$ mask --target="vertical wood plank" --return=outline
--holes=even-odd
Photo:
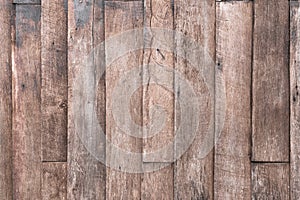
[[[12,79],[11,62],[11,56],[12,46],[11,39],[12,13],[13,6],[11,0],[0,1],[0,41],[1,45],[0,52],[0,65],[1,69],[0,78],[0,194],[1,198],[6,199],[12,199],[12,159],[11,161],[12,153],[12,140],[11,136],[12,132],[11,128],[12,124],[12,117],[11,113],[12,107],[12,91],[11,84]]]
[[[42,80],[41,97],[42,127],[42,161],[67,161],[67,17],[66,2],[62,1],[44,0],[42,3],[41,30],[42,43],[41,52],[41,60],[42,64],[41,71]]]
[[[40,18],[41,12],[40,6],[32,5],[16,5],[16,36],[15,40],[12,72],[13,70],[13,179],[14,199],[40,199],[40,188],[41,156],[40,107],[41,104],[40,99],[41,80],[40,73],[40,67],[41,63],[40,58]]]
[[[253,131],[252,144],[253,142],[252,155],[252,161],[289,161],[289,72],[289,63],[288,58],[289,52],[289,2],[284,0],[258,0],[254,2],[254,14],[253,59],[253,112],[252,110],[253,122],[252,127]]]
[[[250,104],[251,98],[251,74],[252,30],[252,2],[244,2],[221,2],[217,3],[217,59],[217,76],[222,76],[225,81],[226,99],[226,119],[220,136],[215,148],[215,188],[215,199],[250,199],[251,195],[251,176],[250,152],[251,124],[251,108]]]
[[[145,49],[143,61],[143,82],[144,86],[143,93],[143,118],[144,122],[153,123],[157,117],[155,110],[157,106],[163,107],[165,116],[162,126],[162,130],[157,133],[152,132],[151,128],[150,128],[143,132],[143,159],[145,168],[159,166],[163,163],[170,163],[169,165],[160,170],[143,174],[141,187],[142,199],[174,199],[174,165],[169,162],[173,162],[173,152],[165,151],[158,157],[149,155],[147,157],[147,153],[157,152],[167,144],[172,144],[174,139],[174,87],[168,89],[161,85],[158,79],[167,80],[169,84],[173,86],[174,82],[174,77],[173,73],[166,73],[161,75],[158,66],[162,67],[165,70],[174,71],[174,56],[173,52],[168,52],[153,45],[156,43],[170,42],[169,46],[174,46],[174,40],[167,35],[156,35],[155,31],[152,31],[152,28],[158,28],[162,29],[173,30],[174,22],[173,5],[171,1],[167,0],[146,0],[144,3],[144,28],[147,28],[148,33],[144,33],[144,39],[145,43],[151,43],[146,45],[150,49]],[[152,65],[156,66],[151,69]]]
[[[252,163],[252,199],[289,199],[289,164],[285,163],[281,164],[272,163],[270,164],[254,163],[253,165]]]
[[[298,39],[300,36],[300,11],[298,2],[291,2],[290,11],[290,92],[291,90],[290,99],[291,112],[290,115],[290,134],[291,132],[290,139],[291,148],[290,159],[291,159],[290,166],[290,190],[291,194],[290,196],[292,200],[300,199],[300,157],[299,159],[300,151],[300,139],[299,135],[300,127],[300,99],[299,95],[300,71],[300,40]]]
[[[42,164],[42,175],[41,173],[42,178],[41,189],[41,195],[43,200],[65,200],[67,196],[67,189],[66,185],[67,181],[67,164],[62,162],[46,162]]]
[[[68,1],[68,83],[69,87],[68,94],[68,163],[67,194],[67,199],[105,199],[105,185],[106,173],[104,164],[98,161],[84,144],[79,131],[85,131],[84,124],[88,124],[92,122],[91,126],[94,127],[97,123],[104,124],[103,118],[94,117],[92,112],[87,111],[84,104],[76,104],[76,102],[81,102],[82,96],[77,95],[73,95],[75,89],[82,86],[82,82],[76,81],[81,73],[91,70],[97,72],[97,67],[94,63],[90,66],[83,62],[86,56],[98,57],[103,60],[105,58],[93,52],[96,45],[96,41],[103,39],[104,32],[103,21],[103,1],[79,1]],[[90,95],[97,96],[97,83],[93,77],[85,77],[85,80],[80,80],[88,83],[93,90],[89,90]],[[91,104],[95,110],[98,104],[97,98],[94,98]],[[82,116],[81,122],[76,121],[76,114]],[[106,141],[101,141],[100,147],[104,146]],[[100,154],[106,154],[103,150]]]
[[[188,60],[190,50],[190,46],[184,42],[187,42],[179,38],[175,38],[176,52],[181,52],[186,56],[181,58],[178,54],[175,60],[175,66],[176,72],[182,74],[186,80],[192,85],[196,92],[197,96],[201,97],[200,104],[204,107],[199,114],[194,109],[188,116],[196,115],[200,115],[201,119],[196,122],[192,122],[187,126],[194,127],[198,126],[195,139],[189,148],[175,164],[174,185],[175,199],[213,199],[213,144],[204,157],[199,157],[200,152],[205,148],[204,139],[207,135],[212,134],[212,141],[214,132],[209,133],[208,129],[209,124],[214,124],[214,121],[209,121],[214,114],[214,91],[209,91],[202,77],[196,77],[199,73],[203,59],[202,55],[197,55],[201,59],[194,63],[189,63]],[[175,12],[175,31],[194,41],[207,52],[212,62],[210,67],[214,70],[215,50],[215,0],[209,0],[201,1],[195,0],[174,0]],[[187,89],[177,81],[179,75],[175,74],[175,99],[186,98],[179,96],[184,92],[183,89]],[[214,82],[214,73],[210,74],[204,74],[204,77]],[[175,119],[180,118],[182,113],[175,108]],[[179,122],[175,121],[177,131],[179,126],[184,126]],[[175,153],[177,148],[177,142],[175,142]],[[178,143],[183,142],[178,140]]]
[[[133,104],[136,109],[136,117],[127,115],[128,113],[117,112],[123,109],[120,107],[129,106],[121,102],[122,94],[117,92],[115,95],[117,86],[120,84],[119,80],[123,80],[121,88],[132,80],[126,78],[129,71],[141,67],[143,51],[140,49],[135,51],[127,52],[119,58],[113,58],[114,54],[121,49],[126,49],[126,46],[133,46],[136,42],[137,46],[141,46],[142,38],[138,38],[134,41],[129,40],[122,34],[127,31],[142,28],[143,22],[143,5],[141,1],[122,2],[105,2],[105,40],[114,37],[118,37],[120,42],[114,44],[110,43],[105,43],[106,61],[106,118],[106,131],[107,141],[110,141],[112,145],[106,147],[106,159],[109,166],[107,167],[106,196],[107,199],[141,199],[141,174],[132,172],[120,165],[117,170],[113,164],[115,161],[123,163],[128,166],[133,165],[138,165],[138,163],[128,163],[123,156],[118,153],[117,149],[112,147],[117,147],[128,153],[137,153],[141,154],[142,143],[141,139],[130,135],[125,130],[121,128],[118,120],[114,120],[117,114],[119,119],[127,124],[129,118],[135,123],[141,119],[141,90],[139,89],[132,94],[129,98],[133,99]],[[137,87],[141,87],[141,74],[135,76],[131,78],[135,79],[131,83]],[[112,64],[108,63],[110,59],[114,59]],[[134,107],[130,107],[130,113],[131,115]],[[136,131],[129,126],[130,131]],[[115,49],[113,52],[109,49]],[[138,119],[135,122],[134,118]],[[110,44],[114,46],[108,46]]]

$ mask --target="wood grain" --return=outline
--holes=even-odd
[[[300,75],[300,40],[298,39],[300,36],[300,8],[298,2],[291,2],[290,11],[290,92],[291,90],[290,99],[290,118],[290,135],[290,143],[291,147],[290,158],[291,159],[290,166],[290,196],[292,200],[300,199],[300,190],[299,192],[300,184],[300,160],[299,156],[300,152],[300,139],[299,135],[300,125],[300,102],[299,91]]]
[[[0,41],[1,45],[0,52],[0,65],[1,69],[0,78],[0,137],[0,194],[1,198],[6,199],[12,199],[12,164],[11,166],[12,161],[11,156],[12,158],[12,136],[11,138],[12,130],[11,131],[12,123],[12,91],[11,80],[12,82],[11,59],[12,46],[11,37],[11,28],[12,24],[11,17],[13,13],[12,10],[13,10],[12,1],[8,0],[5,0],[0,2]]]
[[[67,197],[67,186],[66,188],[67,182],[67,164],[62,162],[44,162],[42,165],[42,170],[41,177],[42,175],[41,190],[41,195],[43,200],[65,200]]]
[[[104,164],[100,162],[95,157],[84,144],[81,136],[81,132],[86,130],[84,124],[92,122],[91,126],[95,127],[97,123],[104,124],[103,118],[99,120],[97,116],[93,116],[93,113],[85,109],[87,105],[79,103],[83,96],[74,95],[74,90],[82,87],[82,82],[77,81],[80,75],[92,70],[94,72],[98,71],[95,63],[90,63],[93,65],[85,65],[84,60],[85,56],[98,57],[103,60],[105,56],[97,55],[93,50],[97,44],[98,40],[102,41],[104,33],[103,20],[103,1],[92,2],[88,1],[68,1],[68,83],[69,87],[68,94],[68,158],[67,199],[103,199],[105,196],[105,186],[106,172]],[[86,82],[94,90],[89,90],[89,94],[94,96],[93,102],[82,102],[85,103],[90,103],[96,111],[98,103],[97,100],[97,83],[93,77],[85,77]],[[103,151],[97,153],[105,154],[105,141],[101,141],[99,145]],[[79,122],[75,116],[82,116]],[[95,135],[91,138],[94,139]]]
[[[141,85],[141,74],[137,74],[136,76],[127,78],[127,74],[131,70],[141,67],[143,51],[141,49],[134,51],[126,52],[122,57],[116,58],[113,57],[116,52],[123,49],[127,46],[131,46],[135,43],[142,48],[142,38],[138,38],[134,41],[129,40],[122,34],[133,29],[142,28],[143,20],[143,5],[141,1],[132,1],[128,2],[105,2],[105,39],[108,40],[113,37],[118,37],[120,42],[116,43],[112,46],[107,45],[112,43],[106,43],[105,50],[106,54],[106,112],[106,133],[107,139],[112,145],[106,147],[106,164],[108,162],[106,188],[106,199],[141,199],[141,175],[130,170],[130,166],[140,166],[142,156],[138,163],[129,163],[122,155],[118,153],[116,147],[117,147],[129,153],[139,153],[141,156],[142,142],[141,138],[130,136],[128,132],[120,127],[119,121],[114,119],[117,114],[119,120],[127,124],[128,120],[136,122],[141,120],[141,90],[139,89],[127,98],[132,98],[134,107],[130,107],[130,113],[119,112],[123,106],[127,106],[121,100],[123,94],[116,92],[121,80],[123,80],[121,88],[126,89],[124,86],[134,78],[132,84],[139,88]],[[134,108],[136,108],[136,115],[127,116],[131,114]],[[112,165],[115,161],[120,162],[119,166]],[[129,124],[128,125],[130,131],[135,131]],[[125,168],[120,163],[129,166],[129,168]],[[111,51],[110,49],[115,48],[116,44],[118,49]],[[108,63],[110,59],[114,59],[112,63]]]
[[[258,163],[254,163],[252,166],[252,199],[264,200],[279,199],[289,199],[289,164],[284,163],[282,164],[271,163],[267,164]]]
[[[13,148],[13,189],[14,199],[41,199],[40,188],[41,190],[40,182],[41,178],[40,174],[41,168],[41,134],[40,121],[41,117],[40,108],[41,103],[40,98],[41,81],[40,70],[41,60],[40,45],[40,19],[41,11],[40,6],[32,5],[16,5],[16,24],[15,41],[13,53],[13,64],[12,68],[13,78]]]
[[[42,161],[67,161],[67,10],[65,10],[65,2],[61,1],[45,0],[42,3],[41,30],[42,43],[41,54],[41,74],[42,78],[41,99],[42,125]]]
[[[252,2],[244,2],[223,2],[217,3],[217,71],[216,76],[222,76],[225,81],[226,99],[226,105],[225,122],[221,134],[215,147],[215,171],[214,199],[250,199],[251,189],[251,170],[250,157],[251,119],[251,108],[250,104],[251,98],[251,74],[252,30]]]
[[[173,38],[169,39],[168,35],[155,34],[152,28],[158,28],[170,30],[173,30],[174,19],[172,2],[167,0],[146,0],[144,3],[144,27],[148,29],[149,32],[144,34],[144,43],[150,43],[146,45],[149,49],[144,49],[143,68],[143,83],[144,87],[143,92],[143,118],[144,126],[148,123],[152,123],[159,116],[155,115],[157,106],[161,106],[164,110],[165,120],[158,123],[163,123],[163,129],[157,133],[153,133],[150,128],[143,132],[143,159],[145,168],[159,166],[163,163],[169,163],[169,165],[160,170],[143,174],[141,187],[141,194],[143,199],[174,199],[174,166],[169,162],[173,162],[173,152],[166,151],[161,153],[159,157],[155,156],[147,156],[147,153],[156,152],[168,144],[172,144],[174,139],[174,86],[168,89],[160,84],[160,79],[167,80],[171,87],[174,83],[174,77],[173,73],[168,73],[160,74],[159,68],[162,68],[162,71],[170,71],[174,70],[174,56],[173,52],[168,52],[152,44],[168,42],[172,45],[174,44]],[[156,66],[152,68],[156,70],[151,70],[151,66]]]
[[[214,121],[210,120],[214,113],[214,91],[210,91],[204,81],[203,77],[199,74],[203,67],[201,63],[202,55],[197,55],[200,59],[191,64],[189,59],[190,53],[190,45],[180,38],[175,38],[175,44],[176,52],[182,52],[183,57],[177,56],[175,59],[175,68],[177,73],[175,75],[175,97],[178,102],[185,97],[181,97],[187,88],[178,80],[180,75],[191,84],[198,97],[200,97],[201,113],[197,113],[195,109],[188,113],[190,119],[192,115],[201,115],[199,121],[191,122],[186,127],[180,119],[182,114],[179,110],[175,109],[175,125],[177,131],[180,126],[184,126],[184,132],[191,129],[187,127],[198,127],[195,138],[192,144],[182,157],[175,162],[174,183],[175,199],[213,199],[213,149],[214,131],[208,133],[209,124],[214,125]],[[202,48],[206,50],[212,62],[210,67],[214,70],[215,50],[215,0],[209,0],[201,1],[195,0],[174,0],[175,14],[175,31],[185,36],[185,38],[193,40]],[[211,149],[202,157],[199,156],[200,152],[207,146],[203,143],[205,137],[211,134],[212,144]],[[214,73],[209,74],[205,74],[206,78],[214,82]],[[181,140],[175,143],[175,152],[177,152],[178,146],[183,141]]]
[[[252,155],[252,161],[281,161],[289,161],[289,72],[288,58],[289,44],[289,3],[284,0],[259,0],[254,2],[254,13],[253,58],[253,112],[252,110],[253,122],[252,127],[253,131],[252,144],[253,142]]]

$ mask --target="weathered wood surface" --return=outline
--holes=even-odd
[[[214,195],[214,199],[250,199],[251,193],[251,173],[250,152],[251,148],[250,144],[251,132],[251,79],[252,25],[252,2],[241,2],[221,2],[217,3],[217,17],[216,21],[217,31],[216,35],[217,47],[217,54],[216,59],[218,72],[216,72],[217,79],[222,76],[225,81],[226,101],[226,119],[215,148],[214,177],[215,175]]]
[[[42,79],[41,96],[42,128],[42,161],[67,161],[67,78],[67,13],[66,2],[59,0],[43,0],[42,3],[41,28],[41,37],[43,38],[41,44],[41,75]]]
[[[289,199],[289,164],[285,163],[280,164],[272,163],[267,164],[259,163],[253,163],[252,166],[252,199],[264,200],[273,199]]]
[[[96,72],[97,67],[92,62],[92,65],[85,65],[84,58],[89,55],[93,57],[100,56],[99,60],[104,58],[92,51],[97,44],[93,43],[99,40],[103,40],[104,31],[103,22],[103,11],[102,7],[103,1],[97,1],[97,3],[81,1],[68,1],[68,84],[69,88],[68,93],[68,158],[67,199],[103,199],[105,196],[105,191],[106,185],[105,180],[106,174],[105,166],[94,157],[88,149],[84,145],[82,140],[79,136],[82,132],[84,133],[86,127],[82,125],[92,122],[92,127],[96,126],[96,123],[105,124],[105,121],[99,121],[97,117],[92,115],[94,113],[85,110],[86,106],[85,104],[74,105],[84,96],[73,95],[75,89],[82,86],[82,82],[75,81],[85,72],[92,70]],[[89,94],[95,97],[91,103],[94,109],[96,110],[97,104],[97,92],[96,83],[93,77],[84,77],[92,89]],[[76,118],[75,117],[76,114],[83,116],[79,123],[75,123]],[[100,145],[105,145],[105,140]],[[100,153],[105,154],[105,152],[101,152]]]
[[[289,63],[288,59],[289,51],[289,2],[284,0],[258,0],[254,2],[254,13],[253,58],[253,110],[252,114],[253,118],[253,122],[252,127],[253,131],[252,144],[253,142],[252,157],[252,161],[289,161],[289,72]]]
[[[33,4],[40,5],[41,4],[41,0],[13,0],[13,3],[18,4]]]
[[[175,14],[175,31],[179,34],[184,35],[185,39],[175,38],[175,44],[176,52],[184,56],[177,55],[175,59],[175,69],[177,73],[175,75],[175,97],[177,101],[181,100],[186,101],[181,95],[187,90],[178,80],[180,76],[190,83],[195,91],[197,96],[201,98],[199,103],[204,106],[199,113],[195,110],[188,114],[189,118],[193,115],[200,115],[200,120],[189,124],[181,124],[185,122],[177,120],[181,118],[183,114],[178,107],[175,110],[175,126],[177,131],[180,125],[186,130],[198,126],[197,134],[192,144],[182,157],[176,161],[174,176],[175,177],[174,184],[175,199],[213,199],[213,148],[214,132],[209,132],[209,125],[214,126],[214,121],[210,120],[214,118],[214,91],[209,91],[204,79],[199,73],[205,67],[200,63],[205,59],[211,59],[212,63],[209,67],[214,72],[215,48],[216,48],[215,37],[215,0],[209,0],[201,1],[195,0],[174,0]],[[189,57],[191,53],[189,44],[186,43],[189,39],[194,41],[202,48],[206,50],[209,56],[197,55],[200,58],[194,63],[190,63]],[[212,144],[205,156],[200,158],[200,152],[204,150],[206,145],[203,142],[205,137],[211,135],[211,140]],[[214,80],[214,73],[209,74],[203,74],[205,79],[209,79],[213,84]],[[175,152],[177,152],[178,146],[182,141],[175,141]],[[185,106],[180,104],[179,106]]]
[[[300,8],[298,2],[292,2],[290,9],[290,92],[290,104],[291,110],[290,117],[290,143],[291,147],[290,152],[290,160],[291,158],[290,167],[290,196],[292,200],[300,199],[300,156],[300,138],[299,134],[300,126],[300,99],[299,95],[300,89],[299,83],[300,83],[300,40]]]
[[[11,83],[12,79],[11,74],[11,56],[12,48],[11,35],[11,31],[13,11],[13,6],[11,0],[5,0],[0,2],[0,42],[1,46],[0,51],[0,66],[1,70],[0,77],[0,197],[4,199],[12,199],[12,160],[11,161],[12,155],[11,136],[12,132],[11,128],[12,124],[12,117],[11,113],[12,107],[12,101],[11,96],[12,92]]]
[[[40,182],[41,178],[40,174],[41,168],[41,131],[40,122],[41,116],[40,112],[41,98],[40,91],[41,87],[40,66],[41,64],[40,55],[40,25],[41,10],[40,6],[34,5],[17,5],[16,8],[15,40],[13,54],[12,77],[13,75],[13,142],[13,199],[41,199],[40,192],[41,187]]]
[[[66,200],[67,198],[67,164],[62,162],[46,162],[42,164],[42,170],[41,174],[42,178],[41,189],[41,196],[43,200]]]
[[[169,37],[169,35],[159,34],[151,29],[158,28],[168,30],[172,30],[174,21],[173,8],[172,2],[167,0],[146,0],[144,3],[144,26],[148,31],[144,33],[144,43],[149,49],[144,49],[143,64],[143,115],[144,125],[153,123],[151,127],[162,125],[162,129],[156,132],[150,128],[143,132],[143,159],[145,168],[155,168],[163,163],[169,163],[166,167],[157,171],[146,173],[142,175],[141,194],[143,199],[172,199],[174,196],[174,166],[171,162],[173,161],[173,150],[161,152],[159,156],[151,156],[146,154],[160,151],[165,146],[173,143],[174,137],[174,77],[173,73],[165,73],[170,72],[174,69],[174,59],[173,52],[169,52],[159,48],[153,44],[168,43],[173,50],[174,39]],[[172,86],[168,88],[161,84],[161,79],[166,81]],[[154,121],[163,115],[165,120],[159,121]],[[156,108],[160,105],[163,109],[162,113]]]
[[[113,37],[118,37],[121,42],[109,47],[107,42],[106,45],[106,87],[106,133],[107,139],[112,145],[106,147],[106,164],[108,162],[106,188],[106,199],[141,199],[141,174],[137,173],[131,172],[130,165],[134,167],[141,164],[141,158],[138,163],[129,163],[122,155],[117,152],[115,146],[130,154],[130,152],[141,154],[142,146],[142,140],[136,137],[130,136],[128,132],[122,128],[120,122],[125,123],[125,126],[130,128],[129,130],[135,131],[128,122],[128,119],[134,121],[140,121],[141,119],[135,119],[134,115],[129,116],[132,112],[133,107],[129,107],[130,113],[118,112],[125,106],[121,99],[123,93],[117,90],[118,85],[122,84],[121,88],[126,90],[125,85],[135,79],[133,83],[136,87],[140,87],[142,79],[140,73],[133,77],[126,77],[129,71],[141,67],[142,63],[143,50],[141,49],[135,51],[127,52],[120,58],[113,57],[118,51],[123,49],[127,46],[133,46],[134,43],[142,47],[142,38],[138,38],[134,41],[131,41],[122,34],[127,31],[134,29],[142,28],[143,22],[143,5],[141,1],[133,1],[129,2],[105,2],[105,39],[108,40]],[[127,97],[132,99],[134,107],[137,108],[135,117],[141,118],[141,90],[139,89],[132,96]],[[124,168],[121,163],[128,163],[129,168]],[[119,49],[111,50],[115,45],[119,45]],[[120,162],[117,170],[114,162]],[[108,63],[110,59],[113,63]],[[114,117],[117,115],[119,120]],[[125,80],[121,83],[119,80]]]

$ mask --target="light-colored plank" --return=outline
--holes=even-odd
[[[12,101],[11,96],[12,92],[11,83],[12,79],[11,74],[11,53],[12,49],[11,34],[11,18],[13,7],[11,0],[5,0],[0,2],[0,41],[1,45],[0,52],[0,66],[1,70],[0,77],[0,194],[1,198],[6,199],[12,199],[12,167],[11,163],[12,163],[11,157],[12,157],[11,135],[12,117],[11,113],[12,107]]]
[[[42,43],[41,50],[41,60],[42,64],[41,69],[42,82],[41,95],[42,129],[42,161],[67,161],[67,11],[65,6],[66,2],[59,0],[44,0],[42,3],[41,30]]]
[[[217,2],[217,31],[216,35],[217,45],[217,54],[216,58],[217,66],[217,71],[216,76],[222,76],[225,82],[226,102],[225,122],[215,147],[215,165],[214,176],[215,181],[214,190],[214,199],[251,199],[251,174],[250,151],[251,146],[250,142],[251,130],[251,65],[252,39],[252,19],[253,15],[252,8],[252,2],[247,2],[241,1],[239,2]]]
[[[253,122],[252,127],[253,133],[252,141],[253,145],[252,152],[252,161],[281,161],[289,161],[289,89],[289,63],[288,59],[289,51],[289,2],[284,0],[258,0],[254,2],[254,13],[253,58],[253,109],[252,114]]]
[[[289,199],[289,164],[287,163],[280,164],[272,163],[268,164],[258,163],[253,163],[252,166],[252,199],[262,200],[285,199]]]
[[[40,192],[41,186],[40,188],[41,156],[41,149],[40,104],[41,106],[40,97],[41,99],[40,92],[41,88],[40,81],[40,67],[41,63],[40,58],[40,19],[41,11],[40,6],[32,5],[16,5],[16,35],[13,53],[13,64],[12,68],[13,76],[13,146],[13,189],[14,199],[41,199]]]
[[[105,2],[105,40],[116,41],[120,42],[105,42],[106,62],[106,132],[107,140],[112,145],[107,145],[106,150],[107,175],[106,188],[106,199],[141,199],[141,175],[135,172],[141,171],[141,169],[132,170],[135,166],[140,166],[142,155],[141,156],[142,141],[140,138],[129,135],[136,132],[129,122],[136,123],[141,120],[142,113],[141,112],[141,88],[141,74],[139,73],[132,76],[128,76],[132,70],[141,69],[142,61],[143,49],[138,49],[135,51],[131,49],[126,53],[121,51],[135,45],[142,47],[142,35],[138,36],[132,40],[127,37],[125,32],[141,28],[143,23],[143,5],[141,1],[119,2]],[[140,156],[139,163],[131,162],[125,157],[131,158],[131,154],[136,153]],[[129,93],[128,89],[129,85],[137,89],[133,94]],[[128,106],[129,112],[122,112],[122,108]],[[131,105],[122,100],[124,98],[132,101]],[[118,151],[118,149],[127,155],[125,156]],[[119,53],[120,57],[113,57]],[[110,39],[115,37],[119,39]]]
[[[144,168],[151,169],[159,168],[159,166],[165,166],[163,169],[143,174],[141,193],[143,199],[174,199],[174,166],[172,163],[174,156],[173,152],[174,134],[174,76],[173,72],[174,68],[174,52],[163,49],[164,43],[173,51],[174,39],[168,32],[173,29],[174,18],[173,13],[173,6],[171,1],[167,0],[144,0],[144,28],[147,30],[144,34],[144,41],[146,49],[144,50],[143,65],[143,124],[144,128],[143,135],[143,154]],[[161,151],[167,144],[172,146],[169,150]],[[148,153],[159,152],[156,156]],[[168,82],[167,86],[161,82]],[[157,127],[161,127],[161,129],[156,130]],[[167,34],[160,34],[165,32]]]
[[[209,0],[201,1],[195,0],[174,0],[175,12],[175,30],[176,32],[175,45],[177,56],[175,59],[175,98],[179,105],[175,111],[176,133],[177,137],[182,129],[183,135],[195,133],[196,135],[191,145],[188,143],[187,138],[178,138],[175,143],[175,152],[180,154],[179,149],[186,146],[187,150],[177,161],[175,165],[174,183],[175,199],[213,199],[213,168],[214,120],[214,103],[214,82],[215,38],[215,0]],[[190,90],[180,81],[180,77],[185,82],[190,84],[199,102],[187,103],[192,96],[183,96]],[[200,50],[205,50],[208,56],[206,57],[198,51],[191,51],[191,46],[188,42],[192,40]],[[206,67],[210,69],[212,73],[200,73],[206,70]],[[203,60],[206,60],[211,64],[203,66]],[[193,121],[194,116],[199,116],[198,121]],[[207,145],[205,138],[209,138],[210,145]],[[192,55],[199,58],[196,60],[191,60]],[[192,106],[197,105],[197,110]],[[176,158],[181,155],[176,154]],[[186,115],[187,121],[184,120]],[[208,87],[209,83],[211,87]]]
[[[66,200],[67,194],[67,186],[66,188],[67,182],[67,163],[61,162],[44,162],[42,165],[42,170],[41,177],[42,175],[41,190],[41,195],[43,200]]]
[[[300,138],[299,134],[300,128],[300,98],[299,94],[300,90],[300,39],[300,8],[298,2],[291,2],[290,13],[290,89],[291,93],[290,96],[290,106],[291,110],[290,117],[290,138],[291,150],[290,157],[291,161],[290,168],[290,189],[291,194],[290,196],[292,200],[300,199],[300,156]]]
[[[97,84],[96,77],[99,66],[95,66],[94,57],[98,57],[103,60],[104,56],[96,54],[94,50],[97,45],[95,42],[101,39],[100,35],[104,36],[104,28],[101,24],[103,21],[103,1],[98,1],[94,3],[90,1],[68,1],[68,84],[69,88],[68,93],[68,158],[67,199],[105,199],[105,184],[106,172],[104,164],[105,162],[103,155],[105,155],[105,139],[101,138],[97,140],[98,136],[98,132],[93,129],[99,124],[105,124],[104,118],[99,118],[95,113],[98,105],[104,102],[98,102],[97,93]],[[88,101],[84,101],[89,97],[93,98]],[[94,145],[97,145],[97,150],[93,149]]]

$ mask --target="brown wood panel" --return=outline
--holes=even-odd
[[[204,74],[198,74],[206,67],[202,65],[202,60],[207,59],[213,61],[207,67],[214,71],[215,49],[215,0],[209,0],[201,1],[195,0],[174,0],[175,12],[175,29],[176,33],[183,35],[185,39],[178,37],[175,38],[175,47],[178,54],[175,60],[175,68],[177,73],[175,75],[175,97],[178,102],[188,100],[182,95],[187,89],[178,79],[182,76],[193,88],[196,94],[199,98],[199,104],[201,104],[201,112],[197,114],[197,110],[191,110],[188,114],[190,123],[188,125],[182,120],[178,120],[185,114],[175,108],[175,123],[176,130],[182,126],[184,132],[197,131],[195,139],[189,148],[175,164],[174,185],[175,199],[213,199],[213,156],[214,131],[209,131],[209,125],[214,126],[214,121],[210,120],[214,118],[214,91],[210,91],[206,84],[213,83],[212,88],[214,84],[214,73]],[[193,64],[189,58],[193,53],[190,50],[189,40],[193,40],[202,48],[207,51],[209,58],[201,54],[196,56],[200,58]],[[207,136],[210,136],[211,147],[208,147],[207,152],[204,151],[206,146],[203,142]],[[179,149],[178,145],[182,145],[182,138],[175,142],[175,153]],[[191,119],[193,115],[200,115],[199,121],[193,122]],[[195,127],[198,126],[198,130],[191,130],[190,127]],[[205,84],[204,77],[210,80]],[[200,156],[200,152],[204,152],[204,156]],[[180,104],[177,108],[184,106]]]
[[[11,128],[12,124],[12,91],[11,80],[12,82],[11,59],[12,46],[11,37],[11,16],[13,16],[13,11],[12,1],[8,0],[5,0],[0,2],[0,41],[1,45],[0,52],[0,66],[1,68],[0,79],[0,141],[0,192],[1,198],[6,199],[12,199],[12,159],[11,160],[12,154],[11,150],[12,146],[11,137],[12,132]]]
[[[290,9],[290,92],[291,90],[290,98],[290,104],[291,110],[290,117],[290,135],[290,140],[291,150],[290,157],[291,161],[290,168],[290,184],[291,192],[290,196],[292,200],[300,199],[300,190],[299,192],[300,184],[300,160],[299,156],[300,152],[300,139],[299,135],[300,127],[300,102],[299,91],[300,75],[300,40],[298,39],[300,36],[300,10],[298,2],[292,2]]]
[[[98,104],[97,99],[97,83],[94,76],[89,77],[85,75],[91,71],[96,72],[98,71],[93,59],[90,64],[83,62],[87,56],[94,58],[98,57],[103,60],[105,56],[99,55],[93,50],[97,44],[98,40],[103,40],[104,28],[101,24],[103,21],[103,1],[97,1],[97,3],[82,1],[68,1],[68,84],[69,88],[68,93],[68,162],[67,199],[104,199],[105,195],[105,186],[106,172],[104,164],[99,161],[97,156],[105,155],[105,141],[99,141],[99,145],[100,151],[96,151],[102,155],[94,155],[90,146],[95,139],[96,135],[91,135],[91,140],[83,140],[83,134],[86,134],[87,127],[86,124],[92,123],[90,126],[95,128],[97,123],[104,124],[103,118],[98,120],[98,117],[93,115],[93,111],[96,110]],[[79,94],[74,92],[83,87],[84,83],[90,86],[89,90]],[[81,102],[88,95],[93,96],[93,102]],[[88,104],[92,105],[92,112],[87,109]],[[79,78],[84,75],[86,78]],[[95,134],[95,132],[90,133]]]
[[[173,30],[174,19],[172,2],[167,0],[146,0],[144,3],[144,28],[148,29],[144,34],[144,42],[148,49],[145,48],[143,60],[143,83],[144,87],[143,92],[143,116],[144,128],[148,125],[154,127],[162,125],[162,129],[156,132],[150,128],[144,129],[143,136],[143,155],[144,167],[152,169],[156,168],[160,166],[165,166],[163,169],[143,174],[142,179],[141,194],[144,199],[173,199],[174,195],[174,165],[169,162],[173,162],[173,149],[162,152],[161,149],[166,145],[173,144],[174,136],[174,77],[173,73],[166,73],[174,70],[174,58],[173,53],[160,48],[160,44],[168,43],[167,46],[172,47],[174,43],[174,39],[167,34],[159,34],[160,31],[154,31],[160,29],[169,30]],[[155,121],[159,116],[158,105],[163,109],[164,120],[158,121],[155,125]],[[167,81],[170,87],[166,87],[161,83],[161,79]],[[147,153],[160,152],[159,156],[147,155]]]
[[[42,0],[41,30],[42,43],[41,50],[41,74],[42,78],[41,99],[42,125],[42,161],[67,161],[67,78],[67,11],[65,7],[66,2],[59,0]]]
[[[223,2],[217,3],[217,24],[217,54],[216,58],[217,64],[216,78],[223,78],[225,83],[224,87],[226,92],[226,105],[223,101],[223,106],[226,106],[225,121],[218,140],[215,147],[215,168],[214,172],[215,178],[215,182],[214,189],[215,199],[251,199],[251,165],[250,161],[251,115],[251,108],[250,104],[251,98],[251,63],[252,41],[252,2],[244,2]]]
[[[253,122],[252,126],[253,132],[252,142],[253,140],[252,157],[252,161],[289,161],[289,72],[289,63],[288,59],[289,51],[289,2],[284,0],[258,0],[254,2],[254,13],[253,58],[253,112],[252,110]]]
[[[117,54],[128,47],[136,45],[142,47],[142,35],[134,40],[129,40],[124,32],[134,29],[142,28],[143,22],[143,5],[141,1],[133,1],[129,2],[105,2],[105,40],[114,40],[113,37],[118,38],[119,43],[105,42],[106,62],[106,131],[107,140],[112,144],[106,147],[106,162],[108,166],[107,170],[106,195],[106,199],[141,199],[140,187],[141,183],[141,174],[131,171],[131,167],[140,166],[141,158],[142,139],[130,135],[126,130],[122,128],[120,122],[123,122],[130,131],[134,131],[129,123],[127,125],[128,119],[133,121],[137,120],[140,121],[141,115],[141,89],[137,90],[127,98],[131,98],[134,107],[129,107],[131,113],[123,113],[121,107],[127,106],[122,101],[123,95],[116,88],[126,89],[125,85],[134,79],[132,83],[138,89],[141,85],[141,73],[133,77],[127,78],[127,74],[132,70],[137,69],[141,66],[143,52],[141,48],[134,51],[130,49],[130,52],[126,52],[120,57],[113,57]],[[136,153],[141,155],[139,161],[131,163],[121,154],[117,150],[117,148],[123,150],[130,158],[130,153]],[[138,108],[135,115],[127,116],[131,114],[134,108]],[[116,120],[115,116],[118,116],[118,120]],[[124,82],[120,83],[121,79]],[[112,48],[116,50],[111,51]]]
[[[42,165],[42,170],[41,177],[42,175],[41,190],[41,195],[43,200],[63,200],[67,199],[67,186],[66,188],[67,182],[67,163],[61,162],[44,162]]]
[[[261,199],[265,200],[278,199],[289,199],[289,164],[287,163],[278,164],[274,163],[265,164],[261,163],[253,163],[252,166],[252,199],[256,199],[260,200]]]
[[[13,64],[12,68],[13,76],[13,179],[14,199],[41,199],[40,193],[41,185],[40,187],[41,157],[41,135],[40,122],[41,116],[40,112],[41,98],[40,92],[41,86],[40,67],[41,63],[40,56],[41,55],[40,50],[40,19],[41,11],[40,6],[32,5],[16,5],[16,28],[14,49],[13,52]]]

